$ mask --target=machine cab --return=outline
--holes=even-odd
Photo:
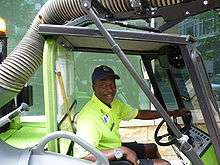
[[[211,88],[200,52],[195,47],[195,39],[190,36],[184,36],[138,31],[138,32],[127,30],[108,30],[125,54],[126,63],[115,55],[118,53],[113,53],[108,43],[97,29],[86,27],[77,27],[65,25],[41,25],[39,30],[46,40],[44,47],[43,66],[43,77],[44,91],[45,113],[46,120],[41,125],[22,123],[22,128],[18,128],[16,132],[8,132],[1,134],[1,138],[10,144],[15,144],[22,140],[20,144],[29,146],[35,143],[46,134],[60,130],[75,132],[73,125],[73,116],[78,112],[91,96],[91,73],[95,66],[102,64],[106,64],[112,67],[121,77],[121,81],[117,83],[118,93],[117,97],[123,101],[135,107],[149,109],[153,106],[160,113],[163,120],[158,126],[154,134],[155,141],[161,146],[167,146],[172,145],[173,149],[181,160],[183,164],[196,164],[198,163],[218,165],[220,158],[220,152],[219,120],[219,109]],[[71,135],[53,133],[53,136],[46,137],[34,151],[32,162],[43,161],[43,157],[41,158],[37,156],[41,153],[46,143],[50,141],[45,149],[51,151],[59,152],[65,155],[73,155],[72,151],[73,141],[62,139]],[[171,111],[183,108],[188,110],[193,114],[189,117],[177,118],[168,118],[166,111]],[[165,120],[167,127],[167,133],[162,135],[160,129]],[[9,149],[9,151],[24,152],[20,149]],[[83,164],[79,159],[72,161]],[[30,127],[33,127],[35,131],[30,133]],[[34,136],[26,136],[27,131]],[[8,149],[7,145],[3,144],[3,148]],[[47,157],[51,154],[45,154]],[[56,155],[52,158],[56,159]]]
[[[107,4],[105,9],[105,1],[86,1],[72,1],[50,1],[46,4],[35,18],[31,27],[10,57],[5,59],[5,69],[1,66],[1,83],[0,90],[3,96],[0,101],[2,107],[12,98],[21,103],[24,97],[31,90],[22,90],[36,69],[40,66],[43,52],[43,67],[44,107],[45,120],[41,122],[15,122],[15,128],[10,126],[6,132],[1,133],[0,148],[0,158],[3,164],[40,164],[44,165],[49,163],[66,165],[73,164],[95,164],[100,165],[109,163],[102,153],[84,141],[72,134],[75,130],[74,125],[74,117],[91,96],[91,84],[90,75],[96,65],[105,64],[109,65],[122,77],[118,84],[118,98],[135,107],[142,109],[151,109],[157,110],[163,120],[158,125],[154,133],[154,138],[158,145],[163,146],[171,145],[183,164],[209,165],[208,164],[216,165],[220,164],[220,139],[219,124],[220,112],[207,75],[202,57],[195,45],[196,41],[192,36],[173,35],[161,33],[190,16],[213,9],[219,8],[219,0],[208,1],[192,0],[154,2],[136,1],[119,1]],[[158,17],[162,17],[166,23],[155,29],[143,27],[135,30],[124,29],[120,30],[106,30],[101,21],[124,25],[118,21],[140,19],[146,20]],[[82,145],[97,158],[96,163],[72,157],[73,141]],[[0,61],[6,57],[6,40],[4,21],[0,20]],[[0,119],[0,128],[25,109],[22,105],[17,109],[4,115]],[[186,109],[190,111],[191,115],[179,118],[170,118],[166,111]],[[163,124],[167,127],[167,133],[162,135],[160,131]],[[97,29],[92,26],[84,27],[77,26],[88,25],[86,21],[95,23]],[[31,95],[24,101],[32,103]],[[72,132],[56,132],[61,130],[66,130]],[[46,23],[59,24],[63,25],[51,25]],[[41,140],[46,134],[50,134]],[[63,153],[62,155],[53,152]],[[142,31],[143,29],[152,31]]]
[[[157,143],[162,146],[173,145],[173,148],[184,164],[197,163],[197,158],[192,158],[188,151],[193,148],[196,156],[205,164],[211,164],[219,164],[219,145],[219,109],[212,91],[200,52],[195,47],[195,39],[190,36],[184,36],[145,32],[137,32],[125,30],[110,30],[109,32],[127,55],[129,65],[133,66],[137,73],[141,78],[147,89],[142,90],[134,80],[140,81],[134,78],[128,79],[130,75],[137,74],[127,68],[129,72],[126,69],[127,65],[123,66],[120,60],[113,54],[109,45],[97,29],[81,27],[67,26],[40,25],[40,33],[47,38],[45,49],[44,67],[45,95],[45,103],[50,103],[45,106],[46,111],[55,112],[62,108],[62,99],[57,97],[60,92],[60,83],[55,83],[55,77],[54,70],[62,72],[65,88],[68,93],[68,98],[76,99],[77,105],[75,110],[75,114],[88,99],[91,94],[90,85],[90,76],[94,67],[99,64],[107,64],[114,68],[118,74],[122,73],[122,79],[124,78],[126,82],[118,82],[118,97],[128,103],[132,103],[129,98],[133,98],[134,102],[139,104],[139,107],[144,106],[149,108],[152,103],[157,111],[161,109],[168,111],[185,108],[191,112],[191,117],[173,118],[171,122],[178,127],[178,130],[189,140],[176,137],[175,133],[170,128],[169,121],[167,122],[162,112],[161,116],[168,125],[168,133],[161,136],[160,128],[164,122],[159,123],[154,136]],[[183,148],[184,139],[188,141],[192,148]],[[58,90],[52,96],[50,91],[56,89]],[[151,94],[150,90],[154,91]]]

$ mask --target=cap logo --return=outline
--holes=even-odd
[[[103,121],[104,123],[108,123],[110,119],[108,115],[106,113],[103,117]]]
[[[109,68],[108,68],[104,66],[103,65],[103,70],[106,71],[110,71]]]

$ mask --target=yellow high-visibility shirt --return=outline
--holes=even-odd
[[[119,132],[119,128],[121,120],[128,120],[132,119],[136,117],[138,113],[138,111],[130,106],[116,99],[115,98],[111,104],[111,108],[110,108],[99,100],[94,94],[91,99],[83,108],[77,115],[76,127],[77,131],[77,135],[79,136],[95,147],[99,150],[103,150],[112,149],[116,148],[121,147],[121,138]],[[74,156],[82,158],[90,153],[87,152],[82,148],[78,145],[74,145]]]

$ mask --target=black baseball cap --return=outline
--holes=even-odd
[[[111,76],[115,78],[116,79],[120,79],[120,77],[116,74],[114,72],[111,68],[105,65],[101,65],[97,66],[94,70],[92,74],[92,82],[94,82],[94,81],[102,79],[106,77]]]

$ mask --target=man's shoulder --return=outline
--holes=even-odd
[[[112,103],[114,105],[119,106],[128,105],[126,104],[119,99],[115,98],[114,99]]]
[[[87,104],[85,104],[78,114],[78,116],[88,116],[86,117],[91,116],[95,116],[93,115],[97,114],[98,111],[97,111],[95,106],[94,105],[90,100]]]
[[[101,118],[101,116],[99,112],[98,110],[97,112],[96,108],[95,110],[93,106],[85,105],[77,115],[77,123],[81,123],[81,124],[83,123],[89,125],[91,124],[92,125],[95,123],[99,122]]]

